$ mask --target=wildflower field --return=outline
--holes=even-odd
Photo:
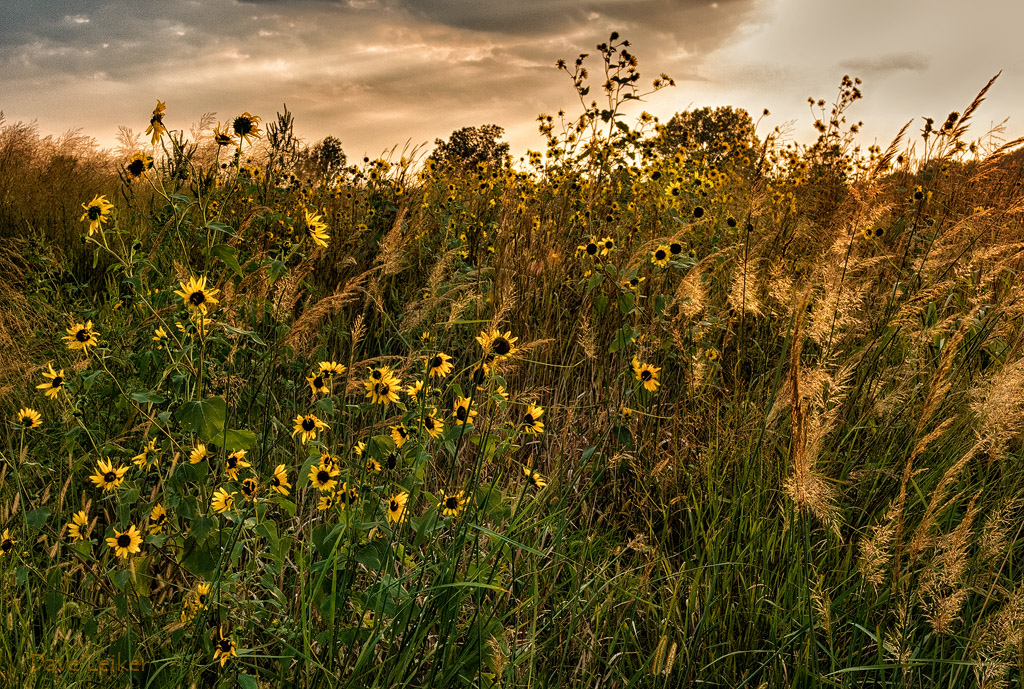
[[[633,107],[648,93],[675,85],[669,77],[642,78],[631,45],[616,37],[551,71],[579,95],[579,112],[539,116],[539,151],[514,159],[485,126],[439,146],[348,162],[336,146],[300,142],[289,111],[181,123],[168,96],[116,153],[0,119],[0,687],[813,687],[1019,687],[1024,654],[1024,471],[1024,287],[1024,161],[1016,147],[968,128],[993,79],[961,113],[906,125],[888,148],[857,145],[860,81],[845,76],[833,101],[810,99],[816,142],[801,146],[734,109],[707,110],[663,122]]]

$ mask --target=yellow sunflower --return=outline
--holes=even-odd
[[[390,376],[377,380],[373,380],[371,373],[371,379],[365,382],[367,392],[366,397],[370,398],[372,403],[385,405],[389,403],[399,403],[399,398],[398,394],[401,388],[400,382],[397,378]]]
[[[310,483],[323,493],[333,492],[337,484],[336,478],[340,472],[339,468],[321,462],[319,465],[310,467],[309,478]]]
[[[10,534],[8,529],[5,529],[0,536],[0,555],[5,555],[13,550],[16,541]]]
[[[391,426],[391,436],[395,443],[397,448],[401,448],[407,442],[409,435],[408,428],[407,430],[403,423],[396,426]]]
[[[71,521],[67,524],[68,530],[68,536],[75,542],[85,540],[86,536],[86,532],[89,523],[89,519],[86,510],[80,510],[74,514]]]
[[[114,206],[107,200],[105,195],[96,195],[90,202],[81,204],[85,211],[80,218],[80,221],[89,223],[88,234],[91,236],[102,229],[103,224],[109,220],[110,214]]]
[[[347,369],[345,365],[332,361],[319,361],[319,367],[321,374],[328,376],[327,377],[344,375]]]
[[[121,532],[115,529],[114,532],[115,536],[106,539],[107,545],[114,550],[115,554],[118,558],[126,559],[130,556],[140,552],[140,546],[142,542],[142,536],[138,529],[134,525],[130,525],[126,531]]]
[[[52,364],[48,364],[48,370],[42,373],[43,377],[48,381],[38,385],[37,384],[36,389],[45,390],[44,395],[49,397],[56,398],[65,387],[66,378],[63,369],[55,371]]]
[[[201,443],[196,445],[191,452],[189,458],[190,464],[198,464],[212,456],[211,451],[210,453],[205,445]]]
[[[284,464],[279,464],[275,469],[271,481],[271,489],[279,493],[283,496],[288,496],[292,485],[288,481],[287,473]]]
[[[434,410],[433,410],[423,418],[423,426],[427,433],[433,438],[440,438],[444,430],[444,425],[442,421],[436,418]]]
[[[223,667],[231,657],[237,657],[236,646],[235,642],[231,639],[224,636],[222,629],[218,629],[218,638],[216,642],[213,658],[214,661],[219,661],[220,666]]]
[[[222,513],[232,509],[234,502],[234,497],[238,493],[233,491],[229,493],[223,486],[216,489],[211,499],[211,508],[218,513]]]
[[[310,375],[305,379],[309,385],[314,395],[328,395],[331,393],[329,376],[322,371]]]
[[[538,489],[542,489],[547,486],[547,482],[542,475],[533,471],[528,466],[523,466],[522,468],[527,481],[533,486]]]
[[[159,455],[160,449],[156,444],[156,439],[152,438],[146,445],[140,454],[133,457],[134,464],[141,469],[147,469],[155,465],[159,462]]]
[[[476,337],[476,341],[481,345],[482,349],[485,354],[491,353],[499,358],[511,356],[516,352],[515,344],[519,337],[512,337],[510,330],[503,333],[496,329],[488,331],[483,331]]]
[[[317,509],[319,511],[325,511],[333,508],[336,500],[336,493],[328,493],[320,496],[318,500]]]
[[[214,129],[212,135],[215,143],[220,147],[228,146],[235,143],[235,139],[228,129],[222,129],[219,121],[217,125]]]
[[[430,377],[442,378],[446,376],[452,371],[453,367],[450,356],[443,353],[438,353],[428,359],[428,373]]]
[[[259,488],[258,478],[253,477],[248,477],[241,482],[241,491],[246,500],[255,501]]]
[[[146,174],[152,168],[154,163],[153,158],[144,152],[138,151],[131,156],[125,166],[125,170],[131,178],[139,178]]]
[[[390,497],[387,506],[387,518],[390,523],[397,523],[402,521],[406,515],[406,507],[409,496],[407,492],[401,492]]]
[[[23,429],[31,429],[40,427],[42,425],[41,414],[37,411],[27,407],[22,407],[15,416],[15,423]]]
[[[461,490],[456,493],[450,493],[442,492],[441,498],[439,504],[442,515],[446,517],[453,516],[458,516],[463,510],[468,502],[469,498],[465,496],[464,491]]]
[[[253,115],[248,112],[244,112],[233,120],[232,125],[232,131],[238,137],[240,142],[244,141],[251,144],[253,139],[259,139],[261,134],[258,126],[261,120],[259,116]]]
[[[313,242],[317,245],[324,248],[328,247],[330,236],[327,232],[327,224],[323,222],[323,218],[321,214],[317,213],[312,213],[309,209],[304,209],[305,219],[309,235]]]
[[[296,416],[294,420],[294,430],[292,436],[300,435],[300,439],[303,444],[311,440],[315,440],[318,431],[327,428],[327,424],[319,419],[316,415],[312,414]]]
[[[150,124],[145,131],[146,134],[151,134],[151,144],[156,145],[167,131],[163,123],[163,119],[167,105],[162,101],[158,100],[157,104],[153,111]]]
[[[250,463],[244,460],[246,454],[246,450],[238,450],[229,454],[226,459],[225,466],[225,472],[231,480],[238,480],[238,472],[240,469],[250,467]]]
[[[656,390],[660,384],[658,380],[658,374],[661,369],[654,366],[648,363],[642,363],[635,356],[632,362],[635,379],[641,382],[645,390],[652,392]]]
[[[159,534],[166,524],[168,519],[166,509],[159,503],[152,508],[149,517],[149,533],[154,534]]]
[[[523,419],[524,431],[529,434],[538,434],[544,432],[544,423],[539,420],[545,411],[540,406],[534,405],[529,405]]]
[[[186,282],[180,282],[182,290],[176,290],[174,293],[182,298],[184,305],[205,315],[209,306],[219,303],[215,297],[220,291],[215,288],[207,288],[206,276],[198,278],[192,277]]]
[[[66,329],[67,335],[62,338],[67,342],[67,345],[70,350],[82,350],[87,352],[89,347],[96,345],[99,333],[94,331],[92,321],[89,320],[84,323],[76,323]]]
[[[651,255],[651,262],[658,267],[663,267],[668,264],[670,257],[670,249],[668,245],[659,245]]]
[[[110,460],[99,459],[97,463],[97,467],[93,474],[89,477],[94,484],[105,492],[109,492],[114,490],[123,482],[123,478],[128,469],[125,465],[114,468]]]
[[[470,398],[462,397],[457,397],[453,413],[457,425],[464,425],[468,423],[472,423],[474,418],[477,414],[476,410],[470,409],[472,402]]]

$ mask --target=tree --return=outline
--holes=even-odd
[[[662,155],[671,155],[681,148],[703,155],[708,162],[714,164],[721,163],[725,158],[747,150],[758,145],[754,122],[745,109],[728,106],[712,108],[708,107],[676,113],[661,129],[656,148]]]
[[[508,143],[499,141],[504,132],[502,127],[492,124],[486,124],[479,127],[464,127],[453,132],[447,141],[435,139],[435,148],[430,157],[438,163],[462,166],[469,166],[482,162],[504,167],[509,164],[510,148]]]
[[[329,135],[318,142],[307,151],[310,169],[318,178],[327,179],[340,172],[346,165],[347,157],[342,148],[341,141],[337,138]]]

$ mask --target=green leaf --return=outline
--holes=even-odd
[[[254,432],[246,430],[226,430],[217,442],[229,452],[233,452],[239,450],[250,450],[255,445],[257,438]]]
[[[129,397],[136,402],[143,403],[160,404],[166,401],[166,398],[155,391],[143,391],[139,392],[134,392],[129,394]]]
[[[40,530],[52,511],[48,508],[41,508],[33,510],[27,512],[25,516],[26,522],[32,529]]]
[[[240,673],[237,677],[238,685],[244,689],[258,689],[257,679],[245,673]]]
[[[630,325],[626,324],[621,327],[617,332],[613,341],[609,348],[610,353],[618,352],[634,342],[637,338],[637,334]]]
[[[255,343],[265,347],[267,343],[262,339],[253,331],[238,329],[224,323],[219,324],[222,326],[227,334],[232,335],[245,336]]]
[[[238,276],[242,276],[243,272],[240,264],[237,258],[237,249],[226,244],[217,244],[210,249],[210,255],[218,258]]]
[[[205,442],[219,442],[223,433],[226,415],[226,403],[222,397],[214,397],[197,402],[187,402],[181,405],[175,416],[185,430],[196,434]]]

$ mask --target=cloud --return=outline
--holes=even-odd
[[[881,77],[890,73],[903,71],[918,72],[926,71],[930,65],[930,59],[922,53],[916,52],[890,53],[877,56],[852,58],[839,62],[840,67],[855,73],[859,76]]]

